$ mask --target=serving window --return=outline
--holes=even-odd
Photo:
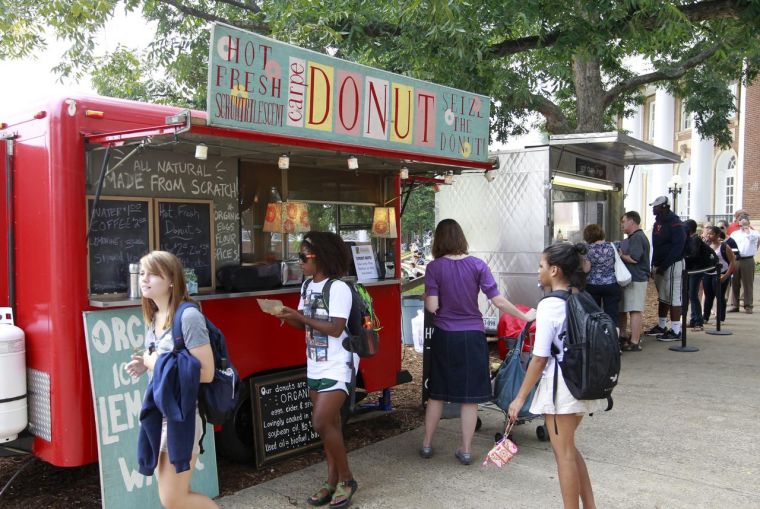
[[[295,257],[304,233],[290,234],[264,231],[267,204],[273,201],[284,200],[306,204],[309,217],[309,230],[330,231],[339,234],[346,241],[366,242],[371,240],[370,234],[375,204],[382,202],[383,179],[380,175],[314,168],[294,167],[282,172],[274,165],[263,166],[255,163],[242,162],[240,169],[241,261],[248,263],[267,262]]]

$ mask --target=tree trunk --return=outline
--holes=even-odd
[[[598,58],[585,55],[576,55],[573,60],[573,66],[575,86],[577,101],[577,124],[575,132],[583,133],[604,131],[604,92],[601,79],[600,63]]]

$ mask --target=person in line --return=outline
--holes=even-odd
[[[754,270],[755,263],[754,259],[760,243],[760,233],[751,228],[749,217],[745,216],[739,221],[740,228],[732,233],[731,237],[735,242],[738,248],[739,253],[737,257],[736,272],[732,282],[732,287],[733,301],[736,307],[728,309],[729,312],[738,311],[740,300],[740,289],[743,293],[743,304],[746,313],[751,314],[753,311],[753,292]]]
[[[461,463],[468,466],[472,460],[471,444],[477,421],[477,404],[492,400],[489,365],[488,349],[482,316],[478,307],[479,290],[501,311],[526,321],[535,319],[535,309],[523,313],[499,293],[496,283],[486,263],[478,258],[468,255],[468,244],[460,225],[454,219],[443,219],[436,227],[432,247],[433,260],[428,265],[426,272],[425,309],[435,315],[431,347],[431,362],[429,384],[429,397],[426,410],[424,439],[419,455],[428,460],[433,454],[432,444],[435,432],[443,411],[444,402],[461,403],[461,442],[454,455]]]
[[[532,358],[517,396],[508,407],[508,416],[511,421],[515,421],[530,392],[538,381],[539,384],[530,407],[530,413],[544,416],[556,462],[564,508],[578,508],[581,500],[585,509],[594,508],[595,503],[589,474],[583,457],[575,445],[575,434],[584,414],[604,410],[607,405],[607,400],[576,400],[566,386],[560,367],[558,371],[556,405],[553,386],[556,360],[561,362],[563,343],[561,337],[567,328],[566,301],[559,297],[547,297],[540,301],[537,308],[536,329]],[[582,267],[586,246],[582,244],[558,243],[548,247],[543,251],[539,264],[538,274],[539,284],[546,290],[582,291],[586,278]],[[553,345],[559,352],[555,360],[551,353]]]
[[[164,251],[153,251],[140,259],[140,281],[142,309],[145,321],[145,353],[135,354],[125,368],[126,372],[133,377],[138,377],[149,371],[151,378],[149,389],[151,397],[162,380],[157,380],[161,367],[167,363],[175,345],[171,333],[174,316],[179,305],[184,302],[194,302],[188,294],[181,262],[174,254]],[[141,414],[141,436],[138,442],[138,456],[144,455],[143,445],[148,446],[143,438],[155,430],[146,429],[156,422],[156,435],[160,434],[159,451],[152,451],[151,456],[158,452],[157,465],[158,490],[161,503],[165,508],[214,508],[218,507],[209,497],[191,491],[191,477],[200,452],[200,440],[203,430],[196,402],[195,412],[181,425],[167,423],[167,417],[156,413],[156,408],[147,409],[145,402]],[[201,383],[210,383],[214,376],[214,360],[205,319],[197,307],[190,307],[183,312],[181,322],[183,336],[187,352],[195,360],[188,363],[195,372],[189,377],[186,370],[180,373],[178,392],[193,391],[197,395]],[[189,463],[185,465],[179,462],[171,463],[180,450],[191,451]],[[144,419],[147,410],[157,418]],[[151,474],[155,464],[147,467]],[[141,472],[143,462],[140,458]]]
[[[328,470],[326,482],[311,496],[306,500],[309,505],[320,506],[328,504],[330,508],[341,508],[349,506],[358,486],[349,467],[342,429],[341,409],[354,388],[356,370],[351,369],[358,370],[359,358],[344,348],[342,342],[347,336],[345,329],[352,305],[352,294],[348,285],[340,280],[348,271],[350,256],[347,246],[340,236],[334,233],[310,231],[303,238],[298,256],[306,280],[302,286],[298,310],[286,307],[276,316],[285,320],[290,325],[306,332],[307,382],[312,403],[312,421],[314,429],[320,436],[324,446]],[[324,284],[333,279],[328,296],[323,295]]]
[[[689,327],[696,331],[700,331],[704,330],[702,304],[700,299],[702,291],[702,285],[704,273],[688,273],[688,295],[690,310]],[[703,260],[698,259],[701,253],[700,249],[700,245],[703,241],[702,236],[697,233],[697,224],[695,220],[691,219],[687,219],[684,223],[687,235],[684,253],[685,263],[687,271],[693,271],[705,268],[700,265]]]
[[[622,294],[622,290],[616,279],[615,270],[615,245],[605,241],[605,232],[599,224],[589,224],[584,229],[583,234],[584,240],[588,245],[588,251],[586,258],[591,266],[587,277],[586,289],[594,298],[596,302],[613,321],[617,328],[619,317],[619,306]]]
[[[681,282],[684,265],[683,256],[686,238],[686,231],[679,217],[670,210],[669,200],[667,196],[659,196],[650,205],[656,218],[652,234],[652,273],[658,293],[658,323],[644,334],[648,336],[656,336],[658,341],[677,341],[681,339],[681,321],[682,287]],[[671,324],[668,328],[668,313],[670,317]]]
[[[726,231],[726,235],[730,237],[733,232],[740,229],[740,222],[741,218],[749,214],[743,209],[739,209],[734,212],[734,221],[730,223],[727,227]]]
[[[707,234],[708,240],[708,244],[714,251],[718,257],[721,263],[721,271],[718,275],[715,270],[705,273],[703,281],[704,293],[703,322],[707,323],[711,316],[713,302],[716,297],[715,285],[719,281],[719,288],[717,294],[717,316],[719,321],[724,322],[726,318],[726,293],[730,280],[731,274],[736,270],[736,264],[734,252],[727,243],[722,241],[725,237],[725,233],[718,227],[710,227]]]
[[[635,211],[628,211],[621,217],[621,230],[627,235],[627,239],[621,243],[621,249],[620,256],[631,274],[632,282],[622,289],[622,303],[619,321],[621,334],[625,332],[628,313],[630,317],[630,323],[631,335],[623,340],[622,351],[642,351],[641,340],[642,318],[645,305],[647,287],[650,269],[650,243],[646,235],[640,227],[641,219],[639,213]]]

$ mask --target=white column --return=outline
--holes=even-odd
[[[690,218],[695,220],[699,223],[704,222],[706,216],[711,210],[710,202],[711,202],[713,179],[713,166],[714,144],[713,140],[709,138],[705,139],[700,136],[694,127],[692,131],[691,154],[691,189]]]
[[[673,97],[663,89],[658,88],[655,97],[655,110],[654,145],[669,151],[673,151],[673,144],[675,129],[674,123],[675,119],[674,111],[675,101]],[[647,203],[651,203],[657,196],[664,195],[668,195],[667,184],[673,173],[673,166],[668,164],[661,164],[652,166],[650,185],[648,191],[647,198]]]
[[[642,198],[642,176],[646,167],[643,165],[627,166],[624,172],[624,190],[626,194],[624,201],[624,205],[625,211],[635,211],[642,212],[641,206]],[[643,106],[639,106],[632,116],[623,119],[623,129],[633,137],[640,140],[642,139],[642,132]],[[634,172],[633,178],[631,179],[631,172]]]

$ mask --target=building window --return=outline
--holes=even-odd
[[[726,190],[725,193],[725,214],[731,214],[734,212],[735,205],[734,201],[735,197],[735,177],[736,157],[732,156],[729,161],[727,167],[725,185]]]
[[[689,162],[687,170],[687,175],[686,179],[681,179],[686,181],[686,200],[685,215],[690,217],[690,208],[692,187],[691,176],[691,167]],[[682,205],[681,209],[684,210],[684,208]]]
[[[648,121],[648,140],[653,140],[655,131],[655,102],[651,101],[649,104]]]
[[[686,131],[692,129],[692,118],[691,114],[686,111],[686,103],[682,101],[681,103],[680,124],[680,131]]]
[[[729,91],[732,95],[733,99],[734,113],[733,115],[735,116],[738,109],[738,85],[737,83],[733,83],[728,86]]]

